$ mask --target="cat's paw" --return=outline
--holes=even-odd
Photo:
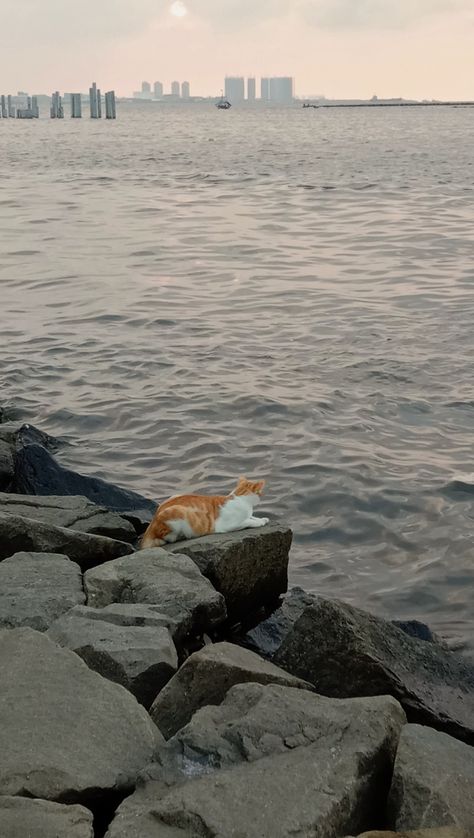
[[[269,522],[269,518],[264,517],[259,519],[260,521],[260,526],[264,526],[268,524]]]

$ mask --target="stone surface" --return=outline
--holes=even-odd
[[[425,829],[407,832],[397,833],[389,832],[375,832],[365,833],[365,838],[396,838],[473,838],[472,833],[468,833],[466,830],[453,827],[443,827],[434,829]],[[364,838],[364,836],[359,837]]]
[[[312,689],[307,683],[295,678],[252,652],[226,642],[209,645],[191,655],[157,697],[150,710],[150,714],[165,738],[169,738],[188,723],[195,712],[203,706],[220,704],[231,687],[238,683],[255,682],[262,684],[276,683],[281,685],[306,689]]]
[[[50,525],[32,519],[0,512],[0,561],[19,551],[57,553],[65,555],[79,564],[83,570],[127,554],[133,553],[133,549],[130,544],[100,536],[60,527]]]
[[[102,610],[79,606],[60,617],[50,628],[47,635],[57,643],[74,651],[94,670],[104,677],[122,685],[134,695],[147,709],[160,691],[176,671],[178,665],[177,652],[168,629],[161,626],[122,626],[108,621]]]
[[[118,487],[99,478],[81,475],[60,465],[42,445],[32,444],[19,449],[16,456],[13,492],[30,495],[44,495],[63,496],[70,495],[86,497],[94,503],[121,514],[129,519],[140,533],[147,526],[156,510],[156,503],[130,491]]]
[[[290,590],[283,600],[279,608],[272,614],[244,636],[243,641],[246,646],[266,658],[271,659],[296,621],[301,615],[307,606],[313,604],[315,600],[315,596],[306,592],[302,588],[295,587]]]
[[[97,797],[128,792],[134,788],[138,772],[150,761],[161,736],[146,712],[126,690],[94,673],[77,655],[56,645],[44,635],[27,628],[0,631],[0,791],[0,795],[37,797],[61,802],[91,804]]]
[[[474,748],[435,730],[417,725],[407,725],[402,733],[396,759],[389,801],[390,825],[399,830],[404,830],[453,825],[465,829],[474,836]]]
[[[89,606],[99,608],[115,603],[137,603],[159,606],[160,612],[172,618],[177,626],[174,636],[180,643],[188,634],[200,634],[223,622],[226,616],[224,599],[201,574],[195,564],[187,556],[170,554],[159,548],[139,551],[132,556],[120,558],[88,571],[83,577]]]
[[[45,497],[0,493],[0,512],[33,519],[50,525],[73,529],[82,532],[100,535],[127,542],[134,542],[136,538],[136,531],[132,524],[121,516],[102,507],[97,506],[86,498],[73,496],[61,497],[47,496]]]
[[[272,603],[287,590],[287,574],[289,554],[292,538],[291,530],[286,526],[276,523],[271,523],[265,527],[183,541],[166,547],[167,552],[185,554],[195,562],[201,571],[223,595],[226,601],[229,619],[244,619],[253,611],[268,603]]]
[[[94,838],[92,813],[81,805],[64,805],[38,799],[29,799],[24,797],[0,796],[0,832],[1,838]]]
[[[389,697],[343,701],[329,700],[306,691],[273,685],[264,686],[255,683],[233,686],[221,707],[208,706],[197,712],[190,723],[157,752],[157,763],[147,768],[137,791],[120,806],[107,834],[109,838],[195,838],[199,835],[220,838],[289,838],[293,836],[332,838],[370,827],[380,814],[404,716],[399,704]]]
[[[8,444],[15,453],[23,447],[32,444],[37,444],[51,451],[56,451],[61,444],[59,440],[40,430],[32,425],[13,420],[4,422],[0,422],[0,439]]]
[[[43,553],[18,553],[0,563],[0,628],[12,628],[28,626],[39,631],[44,631],[59,617],[77,605],[83,604],[85,600],[80,567],[63,555]]]
[[[10,445],[0,439],[0,491],[3,491],[9,488],[13,479],[14,471],[14,461],[12,449]]]
[[[317,598],[314,605],[308,607],[297,621],[275,656],[274,662],[293,674],[311,682],[321,694],[339,697],[390,694],[398,699],[406,711],[410,721],[431,725],[469,743],[474,743],[474,667],[455,653],[449,652],[435,644],[413,639],[390,623],[341,602]]]

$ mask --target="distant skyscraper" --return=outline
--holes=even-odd
[[[163,85],[161,82],[157,81],[154,84],[154,98],[157,99],[161,99],[163,96]]]
[[[151,94],[151,85],[148,81],[143,81],[142,83],[141,90],[143,94]]]
[[[293,83],[293,79],[289,77],[274,77],[270,79],[269,87],[270,101],[277,103],[288,103],[293,101],[294,96]]]
[[[180,84],[178,81],[173,81],[171,85],[171,95],[173,96],[180,97],[180,93],[181,89]]]
[[[256,97],[256,82],[255,78],[251,77],[247,81],[247,97],[248,101],[255,101]]]
[[[243,101],[245,98],[245,81],[243,77],[225,77],[225,97],[232,103],[237,103]]]
[[[190,83],[187,81],[182,82],[181,93],[183,99],[189,99],[190,97]]]
[[[80,93],[72,93],[70,99],[71,97],[71,118],[82,118],[82,98]]]
[[[270,82],[269,78],[261,78],[261,100],[265,101],[269,101],[270,97]]]

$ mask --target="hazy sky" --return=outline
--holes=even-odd
[[[24,89],[33,92],[85,90],[95,78],[103,89],[114,88],[121,94],[130,94],[144,79],[164,81],[167,90],[172,79],[191,81],[192,93],[218,95],[225,74],[250,75],[293,75],[298,95],[323,94],[336,97],[404,96],[409,97],[474,99],[474,0],[0,0],[0,31],[3,35],[0,57],[0,93]]]

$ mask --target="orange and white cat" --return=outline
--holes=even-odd
[[[181,495],[173,497],[161,504],[141,541],[141,549],[161,546],[165,543],[170,543],[216,533],[226,533],[253,527],[263,527],[269,522],[269,518],[258,518],[253,515],[253,509],[259,502],[265,484],[264,480],[251,481],[241,477],[235,490],[226,496]]]

